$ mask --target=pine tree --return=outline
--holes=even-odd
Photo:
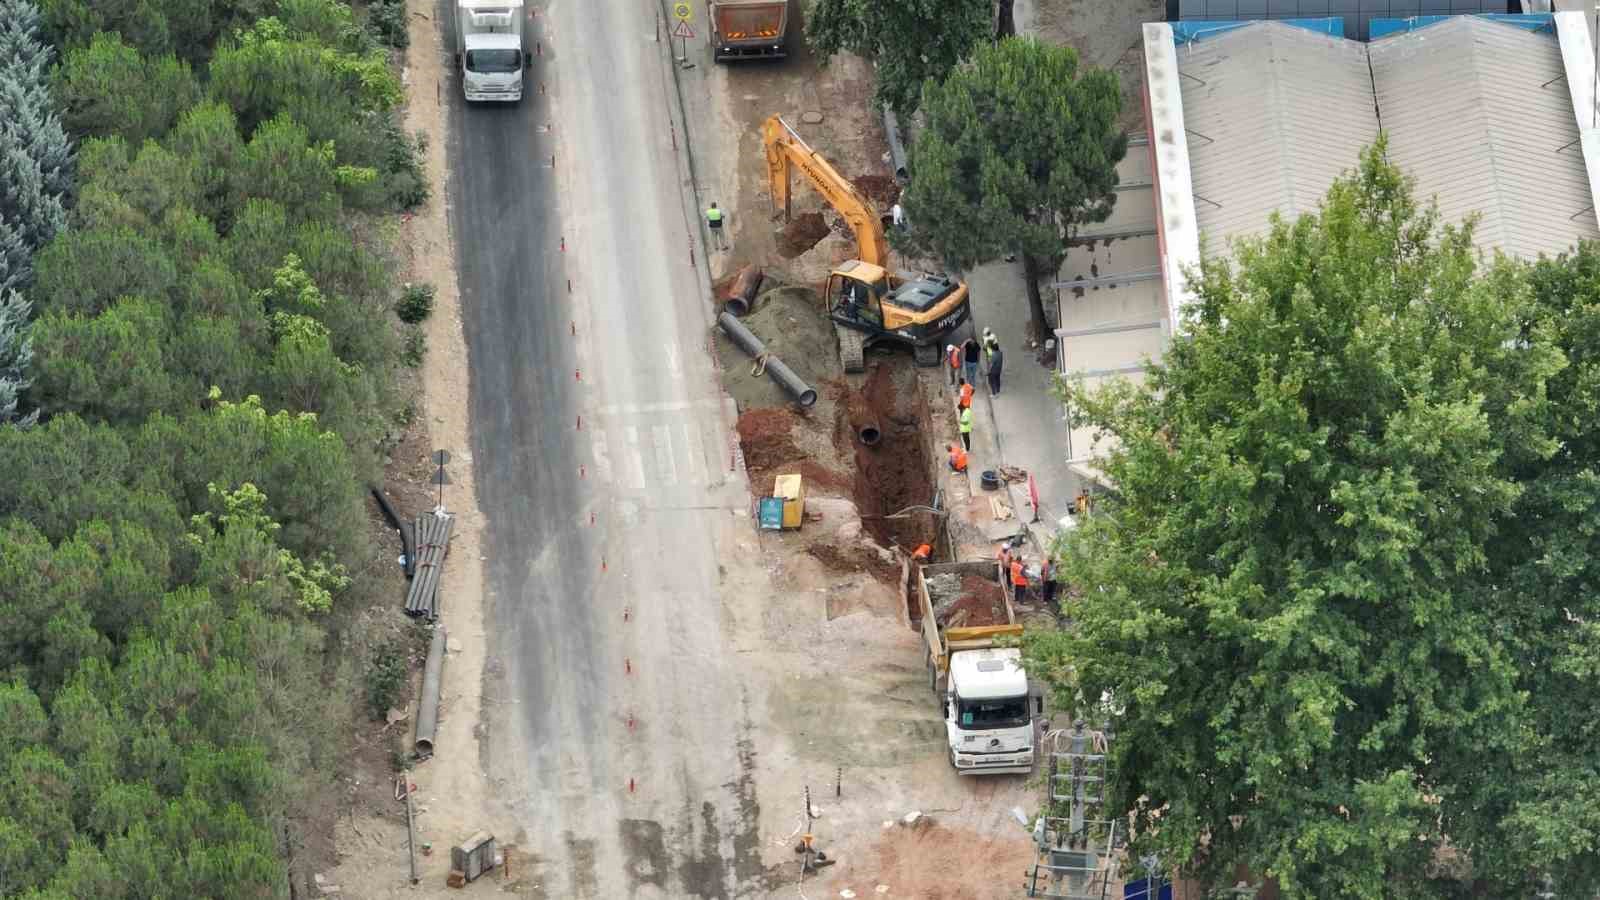
[[[0,291],[0,423],[16,419],[18,396],[30,383],[26,373],[32,361],[32,348],[28,325],[29,303],[13,290]]]
[[[19,231],[8,222],[4,217],[0,215],[0,295],[4,295],[7,291],[20,290],[27,284],[31,283],[33,271],[31,255]]]
[[[0,124],[0,128],[10,132],[12,140],[33,158],[40,168],[46,192],[60,199],[68,193],[72,179],[73,149],[60,120],[53,110],[47,88],[37,84],[29,84],[12,73],[0,69],[0,108],[9,111]]]
[[[72,146],[55,111],[50,89],[50,66],[54,58],[53,49],[38,35],[39,11],[30,0],[0,0],[0,108],[8,111],[0,126],[11,131],[15,141],[26,149],[40,166],[48,193],[64,198],[72,183]]]
[[[44,174],[39,165],[16,140],[9,129],[0,128],[0,217],[9,220],[19,232],[30,252],[36,252],[65,226],[65,213],[59,197],[47,191]]]

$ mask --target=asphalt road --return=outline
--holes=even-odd
[[[752,746],[718,592],[717,537],[738,522],[746,491],[729,472],[729,446],[721,403],[705,347],[711,317],[703,299],[703,273],[690,265],[689,239],[695,224],[670,126],[671,77],[655,34],[654,0],[540,0],[531,24],[542,53],[528,74],[531,91],[519,107],[466,107],[458,93],[451,98],[451,215],[471,369],[472,450],[481,507],[488,524],[485,545],[491,655],[484,696],[500,711],[482,750],[482,766],[501,782],[524,830],[514,841],[533,866],[534,897],[738,897],[764,894],[756,826]]]

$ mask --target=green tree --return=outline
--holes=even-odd
[[[911,181],[902,200],[912,226],[903,243],[913,251],[940,257],[953,268],[965,269],[1010,253],[1022,253],[1035,335],[1048,333],[1038,279],[1054,275],[1065,257],[1067,244],[1081,225],[1106,220],[1115,202],[1116,168],[1128,143],[1117,123],[1122,98],[1114,74],[1081,66],[1073,48],[1046,45],[1029,38],[1008,38],[982,49],[941,84],[927,83],[923,97],[925,127],[910,151]]]
[[[876,63],[876,101],[908,116],[917,109],[926,80],[940,81],[981,44],[993,38],[992,0],[815,0],[807,12],[805,31],[807,42],[824,60],[840,52],[852,52]]]
[[[54,77],[55,101],[68,130],[79,136],[119,136],[133,146],[139,146],[144,140],[166,134],[183,110],[195,103],[199,90],[189,66],[171,55],[143,56],[116,34],[98,33],[85,45],[69,50]]]
[[[1234,247],[1233,262],[1211,256],[1196,275],[1197,305],[1144,387],[1065,391],[1075,415],[1118,441],[1102,463],[1116,496],[1058,547],[1073,631],[1037,635],[1027,652],[1063,702],[1115,722],[1116,809],[1132,811],[1135,852],[1160,851],[1167,861],[1217,882],[1240,864],[1277,879],[1285,897],[1455,897],[1463,886],[1432,877],[1446,850],[1465,857],[1488,896],[1522,896],[1541,866],[1596,858],[1592,812],[1578,824],[1545,822],[1551,853],[1503,848],[1512,798],[1530,809],[1571,776],[1539,753],[1558,734],[1540,708],[1581,699],[1577,715],[1595,717],[1591,690],[1539,700],[1527,691],[1555,659],[1517,636],[1554,624],[1561,643],[1595,645],[1586,628],[1559,625],[1568,596],[1509,591],[1494,559],[1526,491],[1516,472],[1547,466],[1559,448],[1550,424],[1560,411],[1548,393],[1566,362],[1549,325],[1531,317],[1524,273],[1508,263],[1479,272],[1471,227],[1441,227],[1433,210],[1417,206],[1408,182],[1384,160],[1382,142],[1330,190],[1320,211]],[[1592,880],[1562,885],[1578,897],[1597,888]],[[1575,657],[1563,668],[1586,677]]]
[[[38,321],[33,328],[36,350],[34,373],[41,407],[46,413],[68,411],[120,425],[138,425],[151,410],[171,410],[185,403],[164,352],[169,343],[166,315],[161,305],[148,300],[125,297],[94,317],[53,313]],[[196,390],[186,403],[197,403],[199,398]]]
[[[41,313],[96,315],[121,297],[133,296],[162,301],[170,300],[178,291],[179,272],[171,257],[153,236],[135,231],[132,226],[125,226],[69,230],[50,244],[35,258],[36,281],[32,296]]]

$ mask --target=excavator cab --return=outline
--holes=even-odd
[[[889,278],[882,269],[857,261],[849,261],[830,274],[827,291],[832,304],[831,317],[843,324],[851,324],[875,331],[884,328],[883,299],[889,291]]]

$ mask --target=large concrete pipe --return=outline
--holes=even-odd
[[[744,267],[738,274],[725,303],[724,310],[738,317],[746,316],[754,307],[755,300],[764,277],[764,271],[759,266],[752,264]]]
[[[734,342],[746,352],[759,359],[765,356],[765,372],[790,394],[803,407],[813,406],[817,399],[817,392],[796,376],[782,361],[768,353],[763,343],[730,313],[724,312],[718,315],[718,323]]]
[[[907,152],[901,139],[899,124],[896,114],[886,106],[883,117],[892,164],[894,165],[896,180],[903,184],[909,179]]]
[[[429,759],[433,754],[442,678],[442,667],[446,646],[446,628],[441,624],[434,628],[425,665],[416,723],[415,752],[420,759]]]

